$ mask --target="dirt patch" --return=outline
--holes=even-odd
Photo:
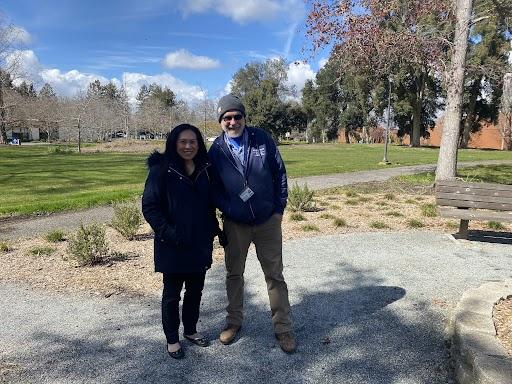
[[[66,242],[52,244],[40,237],[9,244],[14,250],[0,254],[0,280],[11,282],[23,282],[39,288],[62,292],[82,292],[105,296],[117,295],[144,296],[159,296],[161,288],[161,275],[153,271],[153,237],[149,226],[145,224],[134,241],[127,241],[112,228],[107,227],[107,239],[111,255],[100,264],[89,267],[81,267],[68,255]],[[428,189],[424,190],[375,193],[372,184],[355,192],[351,189],[336,189],[318,194],[315,198],[315,209],[311,212],[291,212],[288,208],[283,218],[283,237],[285,241],[323,235],[380,231],[425,230],[452,233],[458,232],[458,221],[443,219],[435,216],[434,197]],[[511,331],[512,325],[511,301],[507,300],[495,310],[495,319],[498,335],[510,352],[512,348]],[[215,263],[221,263],[223,259],[223,249],[215,242],[213,258]],[[471,230],[488,230],[486,223],[471,221]],[[45,248],[52,247],[51,254],[32,252],[36,247]],[[433,303],[442,307],[447,304],[440,301]],[[505,225],[503,231],[509,231],[509,227]]]
[[[497,337],[500,341],[511,357],[512,357],[512,296],[509,296],[506,300],[501,300],[494,306],[493,311],[493,319],[496,329]]]
[[[154,150],[159,150],[157,151],[163,152],[165,148],[165,140],[145,140],[123,139],[117,139],[110,142],[106,142],[98,143],[92,146],[87,146],[82,149],[83,152],[119,152],[142,153],[148,154]]]

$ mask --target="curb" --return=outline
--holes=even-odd
[[[512,296],[512,281],[486,283],[479,287],[465,292],[458,304],[450,325],[451,342],[451,357],[454,364],[456,381],[460,384],[512,384],[512,359],[496,337],[496,332],[492,318],[493,305],[501,299],[505,299]]]

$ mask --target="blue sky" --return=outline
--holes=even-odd
[[[23,76],[33,81],[39,87],[48,82],[62,95],[70,96],[96,78],[104,83],[110,80],[125,85],[132,100],[141,85],[155,82],[169,87],[185,100],[202,99],[204,91],[211,98],[216,98],[225,93],[232,75],[248,62],[283,56],[289,63],[289,81],[300,89],[306,79],[312,78],[327,55],[312,58],[300,51],[305,45],[305,6],[303,0],[178,0],[174,1],[94,0],[3,0],[0,4],[0,11],[8,22],[19,28],[18,38],[24,42],[24,49],[17,54],[22,58]]]

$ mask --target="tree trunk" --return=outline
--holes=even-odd
[[[421,101],[417,97],[414,102],[413,111],[413,120],[411,140],[410,147],[420,147],[421,125],[421,112],[422,108]]]
[[[81,153],[81,125],[80,118],[78,118],[78,125],[77,123],[78,129],[78,153]]]
[[[471,87],[470,92],[470,99],[466,118],[464,121],[464,126],[461,138],[460,144],[460,148],[467,148],[475,118],[475,111],[477,99],[479,95],[481,78],[479,76],[475,81]]]
[[[439,154],[436,172],[436,181],[440,180],[444,180],[455,177],[457,165],[457,149],[460,126],[464,76],[467,47],[467,42],[469,30],[469,25],[472,9],[472,0],[458,0],[456,3],[456,15],[457,19],[454,37],[454,46],[451,59],[450,71],[447,75],[447,104]]]
[[[6,116],[4,100],[3,95],[3,87],[2,80],[0,80],[0,143],[7,143],[6,122]]]
[[[411,147],[420,147],[421,129],[422,105],[425,83],[423,74],[420,74],[416,79],[417,90],[416,91],[416,95],[413,107],[413,122],[411,138]]]

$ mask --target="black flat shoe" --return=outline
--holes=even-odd
[[[166,346],[169,356],[170,356],[175,359],[183,359],[185,356],[183,349],[183,348],[178,349],[177,351],[171,352],[169,351],[167,347]]]
[[[185,335],[184,336],[185,338],[194,344],[201,347],[205,347],[209,346],[209,340],[205,337],[204,336],[200,337],[195,337],[195,338]]]

